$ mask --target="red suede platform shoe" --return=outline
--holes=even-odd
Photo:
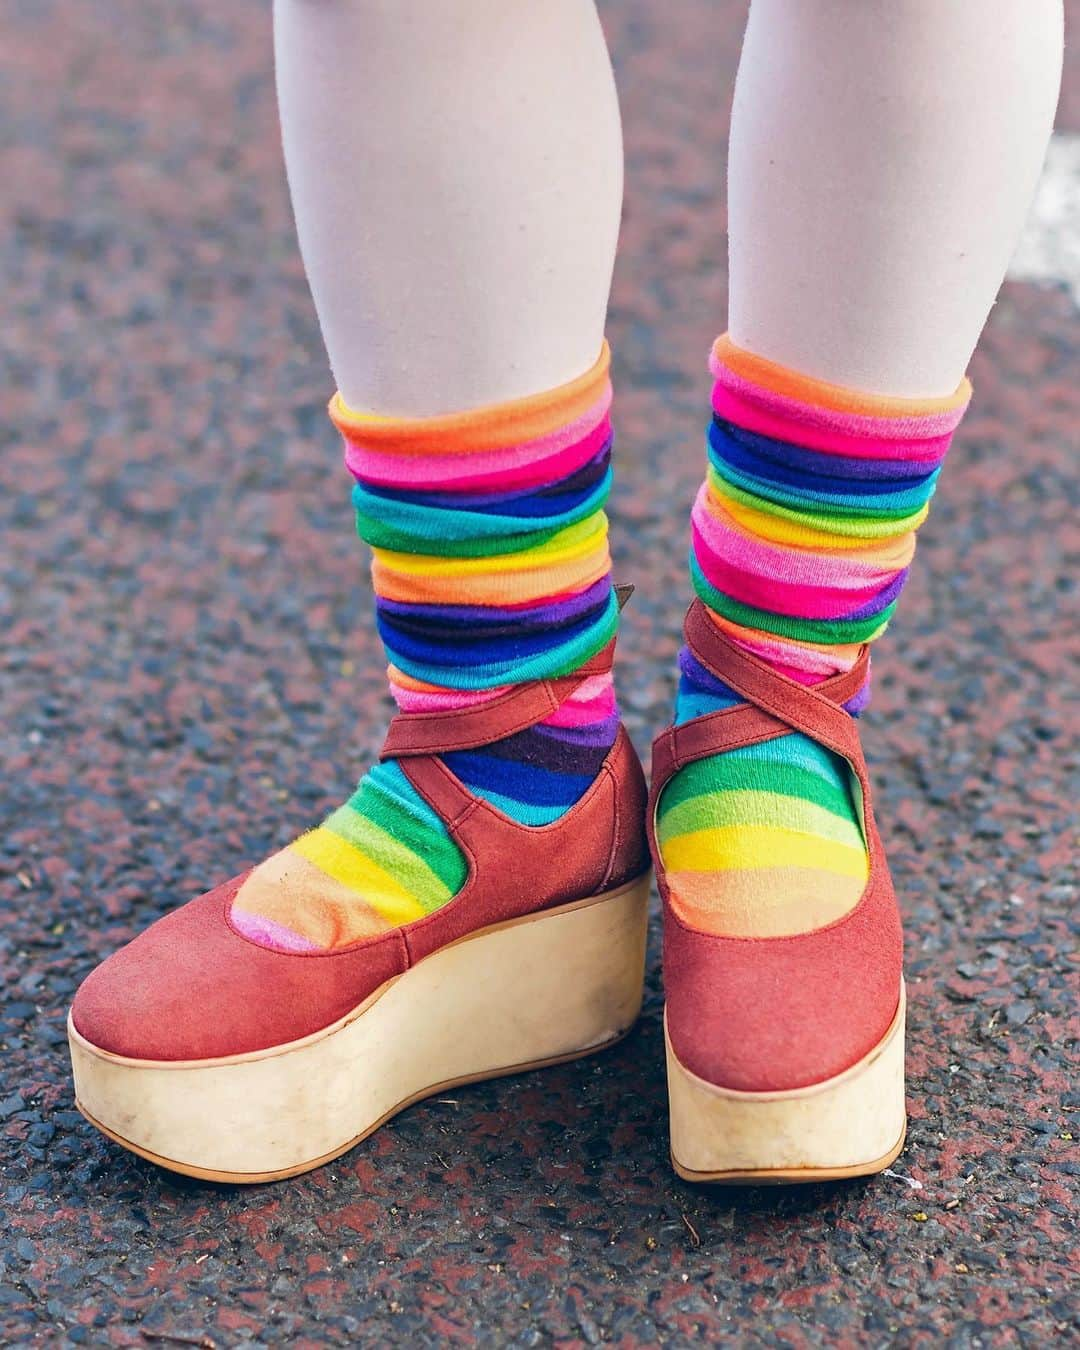
[[[257,1183],[302,1172],[338,1156],[411,1102],[459,1084],[571,1059],[612,1043],[632,1026],[641,1003],[649,879],[643,827],[645,784],[639,761],[622,727],[591,789],[563,817],[545,827],[523,827],[466,789],[438,756],[491,743],[534,724],[560,705],[579,680],[610,669],[614,642],[572,676],[523,684],[469,712],[400,714],[392,721],[382,756],[397,759],[418,792],[441,817],[469,863],[468,879],[454,899],[424,918],[332,952],[286,953],[252,943],[233,926],[229,913],[241,876],[163,918],[93,972],[78,991],[68,1024],[78,1106],[89,1120],[118,1143],[168,1168],[207,1179]]]
[[[672,1157],[677,1173],[689,1180],[719,1182],[812,1181],[870,1174],[886,1167],[901,1150],[905,1134],[902,934],[896,901],[872,810],[870,785],[855,723],[841,705],[864,684],[869,650],[865,646],[853,670],[812,687],[797,684],[724,638],[697,600],[686,617],[685,638],[696,660],[747,701],[667,729],[655,741],[647,825],[664,907],[665,1015]],[[681,767],[706,757],[791,733],[801,732],[845,758],[854,776],[869,858],[869,882],[854,908],[827,926],[790,936],[750,938],[700,932],[686,925],[671,904],[655,833],[655,812],[664,786]]]

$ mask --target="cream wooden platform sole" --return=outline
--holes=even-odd
[[[291,1176],[338,1157],[407,1105],[453,1086],[573,1059],[613,1043],[633,1026],[642,1000],[649,874],[618,890],[477,932],[438,951],[381,988],[339,1022],[307,1038],[248,1055],[197,1061],[152,1061],[120,1057],[96,1048],[68,1024],[77,1106],[91,1123],[119,1144],[167,1168],[204,1179],[252,1184]]]
[[[906,1129],[904,1086],[905,993],[902,986],[896,1017],[881,1042],[857,1064],[838,1076],[810,1087],[781,1092],[745,1092],[718,1088],[692,1074],[676,1059],[665,1029],[670,1116],[672,1162],[678,1174],[686,1180],[730,1184],[756,1184],[822,1181],[873,1174],[887,1167],[902,1150]]]

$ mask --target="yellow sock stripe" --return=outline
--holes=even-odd
[[[784,516],[763,512],[735,501],[723,494],[716,493],[725,511],[747,532],[773,543],[786,544],[815,551],[864,551],[873,547],[874,539],[864,535],[844,535],[815,528]],[[899,521],[889,521],[881,537],[890,538],[915,530],[927,517],[930,508],[928,503],[911,515]]]
[[[333,827],[337,811],[319,826],[353,848],[386,873],[397,878],[406,894],[413,896],[422,895],[431,900],[425,911],[438,907],[451,897],[452,893],[443,881],[427,864],[424,859],[385,830],[373,819],[346,806],[338,811],[348,811],[353,820],[349,823],[355,837],[351,838]]]
[[[452,577],[397,574],[386,569],[376,557],[371,571],[375,593],[386,599],[413,603],[499,605],[530,602],[568,591],[582,591],[610,572],[610,557],[605,539],[600,547],[582,558],[558,565],[549,564],[524,572],[501,572]]]
[[[799,831],[774,826],[739,825],[690,832],[669,840],[662,851],[666,867],[672,871],[717,872],[775,867],[780,860],[790,866],[812,867],[850,877],[866,877],[868,864],[865,850],[808,835]]]
[[[813,544],[787,542],[776,539],[767,539],[745,527],[738,513],[753,515],[762,514],[710,490],[708,497],[708,513],[729,532],[753,543],[762,542],[795,556],[807,554],[814,558],[827,557],[847,558],[851,553],[857,553],[857,562],[894,571],[909,565],[914,557],[917,533],[911,530],[883,538],[867,539],[836,535],[823,531],[813,531],[818,537]],[[775,517],[764,517],[769,522]]]
[[[366,855],[336,835],[320,826],[304,835],[289,845],[289,849],[313,863],[329,876],[358,892],[371,907],[391,924],[404,924],[425,916],[425,910],[413,896],[393,877]]]

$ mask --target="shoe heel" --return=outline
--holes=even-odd
[[[123,1146],[169,1169],[211,1180],[258,1183],[301,1173],[341,1155],[410,1103],[458,1085],[573,1059],[616,1041],[633,1025],[641,1006],[650,877],[646,875],[612,893],[572,903],[469,935],[416,964],[334,1025],[310,1037],[261,1052],[218,1059],[173,1062],[129,1059],[107,1053],[85,1040],[68,1021],[77,1105],[92,1123]]]
[[[756,1184],[821,1181],[873,1174],[887,1167],[902,1150],[906,1128],[904,1085],[905,994],[902,987],[896,1017],[882,1041],[862,1060],[843,1073],[818,1085],[781,1092],[751,1092],[720,1089],[689,1072],[674,1055],[665,1027],[672,1161],[677,1174],[688,1181],[734,1184]]]

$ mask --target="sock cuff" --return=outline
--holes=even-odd
[[[610,353],[606,340],[593,366],[578,378],[545,392],[468,411],[415,419],[368,415],[346,407],[339,393],[330,403],[330,416],[344,437],[346,465],[356,480],[353,496],[358,534],[371,546],[377,626],[391,664],[391,685],[409,703],[434,691],[459,691],[462,695],[573,671],[613,638],[618,621],[618,603],[611,586],[605,503],[611,486]],[[427,688],[408,690],[410,678]]]
[[[732,424],[756,436],[848,460],[859,459],[869,462],[918,462],[928,470],[940,464],[971,398],[970,381],[964,379],[953,394],[943,399],[908,399],[869,394],[811,378],[738,348],[724,335],[715,342],[708,365],[714,377],[712,404],[715,422],[721,429]]]
[[[736,346],[729,333],[718,336],[710,353],[709,368],[715,379],[726,384],[741,382],[756,386],[760,391],[825,411],[871,418],[908,419],[940,418],[953,429],[959,422],[972,396],[972,384],[965,376],[952,394],[941,397],[921,398],[880,395],[835,384],[806,375]]]
[[[717,622],[729,625],[735,638],[787,673],[798,670],[815,682],[841,658],[840,650],[878,638],[896,609],[914,553],[916,528],[925,520],[947,448],[972,394],[967,379],[947,398],[915,399],[871,395],[815,379],[743,350],[724,334],[714,343],[709,364],[715,383],[707,442],[708,472],[691,514],[690,570],[694,588]]]
[[[329,417],[348,443],[366,448],[401,455],[430,453],[436,443],[439,455],[464,455],[542,440],[572,425],[579,432],[590,418],[599,423],[610,405],[610,351],[606,338],[592,367],[577,378],[555,388],[523,398],[462,411],[421,418],[397,418],[361,412],[347,407],[339,392],[329,401]]]

